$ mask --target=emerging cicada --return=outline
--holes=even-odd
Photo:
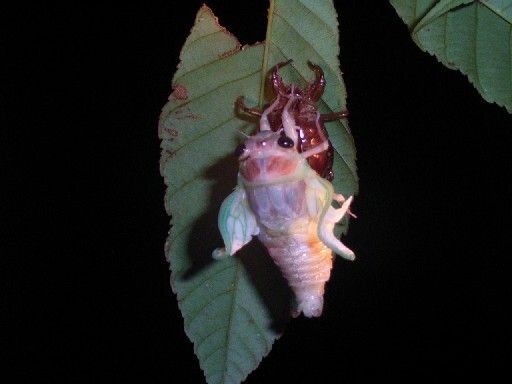
[[[333,260],[333,251],[352,261],[355,254],[333,235],[334,225],[348,213],[353,197],[346,199],[340,194],[335,194],[330,181],[332,177],[332,149],[322,122],[343,117],[345,113],[321,115],[317,110],[316,103],[322,94],[326,83],[320,67],[309,63],[316,75],[315,81],[302,90],[294,85],[285,86],[278,73],[279,66],[287,63],[280,63],[273,69],[272,78],[277,95],[273,103],[263,112],[245,106],[241,97],[237,101],[237,107],[248,113],[260,116],[260,130],[235,150],[240,163],[237,188],[224,200],[219,213],[219,228],[226,247],[217,249],[213,253],[213,258],[221,258],[235,253],[255,236],[264,244],[275,263],[281,270],[295,294],[297,305],[293,315],[298,316],[302,311],[306,317],[316,317],[322,314],[324,287],[329,278]],[[333,200],[339,204],[338,209],[332,206]]]

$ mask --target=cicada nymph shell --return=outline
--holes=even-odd
[[[344,112],[320,115],[316,105],[326,85],[322,70],[319,66],[309,63],[315,74],[315,80],[303,90],[293,84],[285,86],[278,72],[279,67],[287,63],[280,63],[272,70],[272,82],[277,96],[268,108],[262,111],[245,106],[242,97],[236,101],[237,107],[247,113],[260,117],[259,132],[249,138],[234,152],[239,160],[238,185],[222,204],[219,215],[219,228],[226,247],[217,249],[213,253],[214,259],[234,254],[255,236],[263,243],[295,294],[297,304],[293,315],[298,316],[301,312],[308,317],[316,317],[322,314],[325,283],[329,280],[333,259],[333,251],[350,260],[354,259],[354,253],[333,235],[334,225],[350,212],[351,196],[347,200],[340,194],[335,194],[331,184],[332,176],[332,149],[323,122],[347,116]],[[336,209],[332,204],[334,200],[337,205]]]
[[[271,130],[275,132],[283,127],[282,118],[283,110],[290,99],[290,95],[294,96],[293,103],[289,105],[288,112],[293,118],[296,123],[297,133],[299,137],[297,143],[297,150],[301,153],[317,146],[328,139],[328,134],[323,122],[347,118],[347,111],[322,114],[317,122],[318,109],[317,104],[324,91],[326,83],[323,71],[319,66],[309,62],[308,63],[315,75],[314,81],[308,84],[302,89],[294,85],[285,85],[279,73],[279,68],[290,63],[290,61],[277,64],[271,72],[271,81],[276,97],[272,103],[273,107],[267,113],[267,117]],[[332,169],[333,159],[333,148],[329,141],[329,147],[325,150],[308,157],[308,163],[319,175],[332,182],[334,176]],[[237,109],[252,115],[261,117],[263,112],[256,109],[245,106],[243,96],[240,96],[236,103]]]

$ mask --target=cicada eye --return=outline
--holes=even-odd
[[[294,146],[294,142],[293,141],[290,137],[283,135],[281,136],[280,136],[277,142],[278,142],[278,145],[284,148],[291,148]]]
[[[239,144],[235,150],[234,155],[238,158],[242,156],[246,151],[246,147],[245,144]]]

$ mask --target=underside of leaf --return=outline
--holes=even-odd
[[[166,209],[172,220],[166,247],[166,255],[171,267],[171,283],[184,318],[185,331],[193,344],[208,383],[241,383],[270,350],[289,315],[291,297],[290,290],[262,246],[255,241],[234,256],[216,262],[211,257],[211,252],[222,244],[217,224],[217,215],[222,201],[235,187],[238,164],[232,154],[242,137],[239,132],[252,133],[257,125],[254,119],[235,114],[234,101],[243,94],[248,105],[258,106],[261,94],[267,96],[261,104],[266,104],[272,96],[260,91],[268,70],[277,63],[292,58],[294,63],[281,71],[285,80],[302,85],[313,76],[307,65],[307,59],[321,65],[327,75],[327,90],[320,105],[324,112],[342,110],[345,106],[345,91],[338,65],[338,38],[336,14],[331,1],[277,0],[272,2],[266,43],[242,47],[236,38],[219,24],[212,11],[205,5],[199,10],[194,26],[182,49],[179,65],[172,82],[173,91],[162,111],[159,124],[159,134],[162,141],[161,172],[167,186],[165,199]],[[337,122],[328,124],[329,135],[336,151],[334,162],[335,189],[346,195],[354,195],[357,190],[354,144],[347,125]]]
[[[451,69],[457,69],[464,73],[486,101],[494,102],[512,112],[512,0],[489,0],[483,1],[461,0],[390,0],[398,13],[409,27],[413,38],[420,48],[436,56],[438,60]]]

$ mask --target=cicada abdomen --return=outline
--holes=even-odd
[[[274,68],[272,80],[278,96],[265,111],[260,112],[244,106],[240,98],[236,104],[248,113],[260,115],[260,130],[235,150],[239,161],[239,183],[235,191],[226,198],[221,207],[219,215],[219,226],[226,248],[214,250],[213,257],[218,258],[233,254],[256,236],[264,244],[275,263],[280,269],[295,294],[297,305],[293,315],[303,314],[308,317],[318,317],[322,312],[325,283],[329,280],[332,263],[333,251],[350,260],[354,260],[354,253],[332,234],[334,226],[348,212],[353,197],[346,199],[341,195],[334,193],[332,185],[328,180],[332,172],[332,149],[322,122],[322,117],[314,105],[326,86],[319,66],[311,65],[316,74],[316,80],[303,91],[293,85],[285,86],[277,75],[279,65]],[[338,209],[332,206],[333,200],[339,204]]]

